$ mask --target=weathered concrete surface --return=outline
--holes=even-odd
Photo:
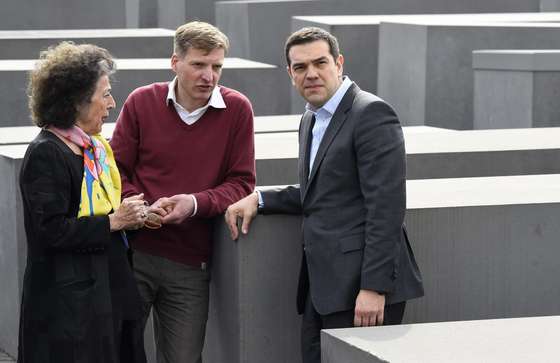
[[[473,93],[474,85],[472,65],[472,51],[478,49],[551,49],[560,48],[560,24],[540,23],[463,24],[456,22],[436,22],[382,23],[380,27],[378,83],[378,94],[396,108],[404,125],[416,125],[420,124],[459,129],[473,129]]]
[[[393,15],[358,15],[336,16],[298,16],[292,18],[292,31],[308,26],[317,26],[327,30],[339,40],[341,51],[345,58],[344,67],[344,72],[363,89],[373,93],[377,93],[378,76],[377,78],[379,51],[379,23],[384,22],[436,21],[451,21],[463,23],[490,22],[506,23],[511,22],[560,22],[560,13],[550,12],[552,13],[502,13],[456,14]],[[292,91],[292,112],[303,111],[304,101],[296,91]]]
[[[167,29],[151,28],[149,29],[84,29],[62,30],[21,30],[17,31],[11,30],[0,31],[0,59],[35,59],[39,57],[40,51],[65,40],[77,43],[91,43],[108,49],[113,56],[123,58],[149,58],[170,57],[173,52],[173,41],[174,31]]]
[[[284,65],[283,45],[291,30],[290,20],[292,16],[311,15],[401,14],[448,13],[520,12],[539,12],[539,0],[520,1],[500,0],[473,0],[469,1],[453,0],[394,0],[390,1],[380,0],[289,0],[263,1],[243,0],[243,1],[216,2],[216,24],[230,37],[233,46],[231,56],[241,57],[278,65]]]
[[[409,181],[407,228],[425,283],[426,297],[409,302],[404,322],[425,322],[554,314],[560,314],[557,302],[560,296],[556,281],[560,268],[556,258],[560,250],[557,240],[560,227],[555,221],[560,209],[560,175],[539,176],[476,178]],[[207,357],[210,362],[242,362],[298,362],[300,317],[296,314],[295,299],[299,261],[301,256],[300,219],[295,216],[260,216],[252,223],[250,234],[232,242],[222,221],[217,230],[212,284],[211,311],[207,337]]]
[[[23,1],[13,0],[3,0],[0,15],[0,29],[14,30],[23,29],[78,29],[101,28],[126,28],[127,5],[129,0],[101,0],[97,1],[83,0],[68,1],[64,0],[27,0]]]
[[[560,173],[560,128],[489,130],[451,131],[441,131],[441,129],[427,129],[412,127],[403,127],[407,157],[407,176],[409,180],[416,179],[511,175],[543,174]],[[297,160],[298,154],[298,139],[295,133],[259,134],[255,140],[257,179],[258,185],[298,184]]]
[[[322,355],[321,361],[325,363],[351,362],[356,363],[399,362],[431,362],[435,363],[458,362],[508,362],[512,363],[533,362],[552,362],[558,359],[557,343],[558,339],[556,332],[560,320],[559,316],[487,320],[421,324],[382,327],[326,330],[321,333]]]
[[[0,277],[0,290],[2,294],[0,301],[0,347],[13,357],[17,356],[17,346],[19,322],[19,317],[22,282],[26,256],[26,239],[23,224],[23,213],[18,181],[23,154],[27,146],[5,146],[0,148],[0,232]]]
[[[220,84],[238,90],[247,96],[253,103],[255,115],[278,115],[290,113],[289,81],[284,75],[284,71],[270,65],[236,58],[226,58]],[[24,126],[31,125],[27,103],[26,89],[27,79],[27,72],[33,68],[35,60],[0,60],[0,83],[11,87],[0,87],[0,105],[4,111],[0,120],[0,127],[9,126]],[[131,91],[140,86],[161,81],[169,81],[175,76],[171,69],[169,58],[147,58],[143,59],[116,59],[118,72],[114,76],[115,80],[112,84],[113,94],[119,110]],[[108,122],[114,122],[119,114],[115,111],[110,113]]]
[[[474,129],[492,129],[560,126],[560,106],[558,102],[560,95],[560,50],[485,50],[473,52],[474,86]]]

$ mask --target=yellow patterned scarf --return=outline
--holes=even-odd
[[[81,190],[81,198],[78,217],[100,215],[107,215],[112,211],[117,210],[121,202],[121,181],[119,172],[114,157],[113,152],[108,142],[100,135],[89,136],[83,130],[75,126],[69,129],[62,129],[51,127],[48,129],[61,136],[67,140],[83,149],[84,165],[84,175]]]

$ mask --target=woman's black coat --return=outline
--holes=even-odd
[[[119,233],[110,233],[108,215],[76,218],[79,208],[83,175],[83,158],[75,153],[52,133],[43,130],[29,146],[23,161],[20,177],[20,186],[22,194],[28,257],[24,278],[20,322],[18,363],[92,363],[145,362],[143,343],[140,300],[127,256],[127,250]]]

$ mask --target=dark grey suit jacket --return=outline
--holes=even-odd
[[[404,141],[401,126],[395,113],[389,105],[376,96],[361,90],[354,83],[346,93],[332,118],[319,147],[312,170],[308,172],[312,113],[306,112],[302,117],[299,133],[299,185],[262,193],[264,206],[259,212],[264,214],[275,213],[303,214],[303,243],[304,255],[298,293],[298,311],[302,313],[308,288],[315,308],[321,314],[325,314],[354,309],[356,296],[361,288],[386,293],[386,303],[391,304],[422,296],[423,288],[420,274],[403,225],[406,207],[405,160]]]

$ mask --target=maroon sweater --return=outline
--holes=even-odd
[[[255,187],[255,172],[253,118],[252,108],[248,99],[237,91],[221,86],[220,90],[226,105],[225,109],[208,108],[204,115],[191,126],[181,120],[172,103],[167,104],[168,83],[156,83],[136,89],[131,93],[124,105],[118,118],[111,142],[123,184],[123,197],[144,192],[145,199],[151,203],[162,197],[167,197],[177,194],[194,194],[198,205],[197,214],[178,225],[165,225],[158,230],[142,229],[132,238],[132,245],[140,251],[190,265],[199,266],[210,258],[212,242],[213,217],[223,213],[228,206],[249,194]]]

